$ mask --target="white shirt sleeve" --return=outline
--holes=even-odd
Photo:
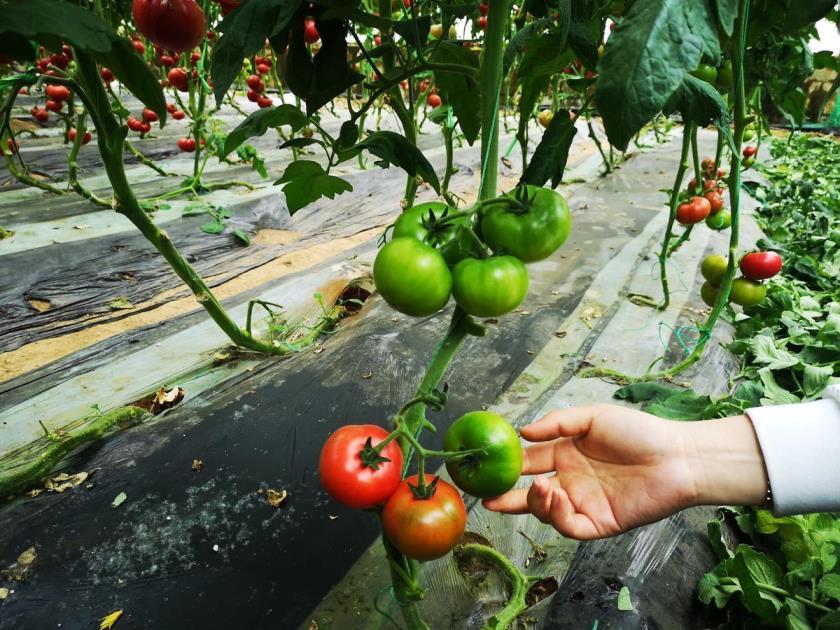
[[[825,390],[823,399],[805,403],[752,408],[746,412],[754,427],[763,454],[772,492],[773,510],[777,516],[830,511],[840,511],[840,386],[834,385]]]

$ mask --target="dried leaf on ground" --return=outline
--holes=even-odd
[[[165,387],[161,387],[156,394],[150,406],[150,412],[155,415],[178,404],[184,398],[185,390],[180,387],[176,387],[167,391]]]
[[[589,306],[584,308],[580,316],[580,318],[587,327],[587,328],[592,329],[592,324],[593,320],[601,318],[604,314],[603,309],[599,306]]]
[[[10,592],[8,588],[4,587],[0,588],[0,600],[4,600],[5,599],[9,596]]]
[[[126,492],[120,492],[115,498],[112,503],[112,507],[116,508],[120,506],[127,498]]]
[[[285,502],[288,497],[288,492],[285,490],[278,490],[270,488],[257,490],[258,494],[264,494],[269,505],[271,507],[276,509]]]
[[[203,461],[200,459],[194,459],[192,463],[191,468],[193,471],[199,471],[203,469],[204,465]]]
[[[123,614],[123,610],[120,609],[107,615],[101,619],[99,628],[102,630],[107,630],[111,629],[118,620]]]

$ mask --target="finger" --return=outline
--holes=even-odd
[[[565,437],[578,437],[586,434],[589,430],[593,418],[599,411],[599,406],[585,406],[554,410],[535,422],[522,428],[520,432],[523,437],[529,441],[540,442]]]
[[[523,450],[522,473],[526,475],[533,474],[537,474],[550,472],[554,470],[554,454],[555,442],[546,442],[527,447]]]
[[[589,540],[603,537],[591,519],[584,514],[577,513],[567,493],[560,486],[555,486],[551,490],[549,521],[562,535],[580,540]]]
[[[491,511],[513,514],[524,514],[529,513],[527,502],[528,488],[518,488],[510,491],[503,495],[483,500],[483,504],[485,508]]]
[[[535,478],[527,496],[527,503],[529,511],[542,522],[546,523],[550,523],[550,512],[552,495],[550,482],[544,477],[540,475]]]

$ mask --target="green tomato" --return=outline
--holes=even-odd
[[[413,316],[428,316],[442,309],[448,301],[451,293],[453,278],[442,255],[432,247],[414,238],[408,237],[399,237],[392,240],[381,248],[374,262],[374,280],[377,290],[390,305],[402,313]]]
[[[521,260],[512,256],[499,256],[483,259],[467,258],[458,263],[453,270],[453,279],[452,292],[457,304],[468,313],[480,317],[496,317],[512,311],[521,303],[527,293],[529,282],[527,270]]]
[[[734,82],[732,64],[731,60],[727,60],[717,69],[717,85],[721,87],[727,88],[732,86]]]
[[[743,136],[743,140],[746,142],[752,141],[755,137],[755,132],[752,128],[748,128],[744,130]]]
[[[714,84],[717,78],[718,72],[716,68],[710,64],[700,63],[695,70],[690,73],[693,76],[701,80],[711,84]]]
[[[457,451],[477,449],[484,449],[483,453],[471,454],[460,458],[447,460],[446,467],[456,486],[470,495],[481,498],[499,496],[512,488],[519,478],[522,466],[522,448],[520,438],[511,424],[501,415],[486,411],[475,411],[466,414],[454,422],[447,431],[444,438],[444,450],[449,451]]]
[[[753,166],[755,162],[755,157],[751,156],[743,159],[742,164],[745,168],[749,168]]]
[[[442,230],[431,234],[425,223],[429,220],[430,214],[437,220],[454,211],[443,202],[426,202],[405,210],[397,219],[394,225],[392,234],[394,238],[405,237],[411,237],[424,242],[440,250],[447,263],[452,266],[470,254],[472,244],[472,240],[468,233],[461,226],[469,225],[469,219],[466,217],[445,225]]]
[[[547,258],[563,244],[570,233],[572,220],[567,203],[563,196],[551,189],[526,185],[527,199],[522,202],[527,206],[524,210],[508,206],[503,203],[493,204],[484,212],[481,224],[483,240],[497,253],[510,254],[525,262],[534,262]],[[505,196],[516,199],[519,188]]]
[[[707,217],[705,221],[708,227],[716,231],[720,231],[729,228],[731,225],[731,212],[724,210],[720,210],[720,211]]]
[[[759,282],[754,281],[744,278],[737,278],[733,280],[730,296],[731,301],[741,306],[753,306],[763,301],[766,296],[767,291],[766,287]]]
[[[707,281],[701,286],[700,293],[702,299],[707,306],[713,307],[717,299],[719,292],[719,287]]]
[[[706,257],[701,264],[701,272],[704,278],[715,286],[720,286],[726,272],[728,265],[727,259],[719,255],[713,254]]]

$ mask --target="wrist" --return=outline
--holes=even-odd
[[[686,423],[682,427],[682,449],[689,475],[689,487],[686,493],[688,505],[748,505],[759,506],[765,503],[768,487],[768,479],[760,446],[751,422],[745,415],[726,418]]]

